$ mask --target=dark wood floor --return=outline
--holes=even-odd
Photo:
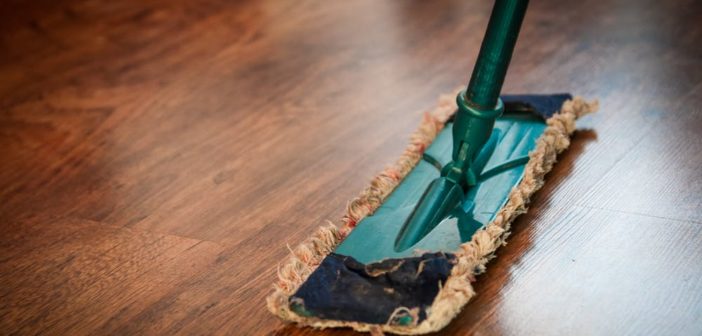
[[[264,302],[282,257],[314,227],[339,216],[347,201],[401,152],[423,111],[433,105],[437,96],[467,81],[492,5],[485,1],[157,1],[9,1],[0,3],[0,334],[117,335],[153,334],[310,335],[349,335],[349,331],[322,332],[285,325],[267,312]],[[444,334],[702,334],[702,1],[561,1],[532,2],[505,86],[505,92],[569,92],[601,100],[601,113],[583,119],[571,145],[534,200],[530,211],[516,222],[511,240],[476,283],[478,293]]]

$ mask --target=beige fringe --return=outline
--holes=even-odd
[[[377,209],[383,201],[420,160],[423,153],[442,129],[445,123],[457,108],[454,95],[442,95],[435,109],[426,113],[418,129],[412,134],[409,145],[396,163],[386,169],[372,180],[369,186],[356,198],[350,202],[338,228],[331,223],[321,227],[311,236],[294,249],[288,259],[278,269],[278,280],[274,285],[274,291],[267,299],[267,308],[282,319],[317,328],[338,327],[350,327],[358,331],[370,332],[375,335],[382,335],[384,331],[399,334],[421,334],[440,330],[452,320],[475,293],[471,284],[477,274],[484,272],[486,263],[492,258],[497,248],[504,244],[509,232],[510,224],[518,215],[526,212],[530,196],[543,185],[545,174],[551,170],[558,154],[570,145],[570,135],[575,131],[575,119],[598,110],[598,101],[585,102],[580,96],[565,102],[558,113],[547,120],[547,127],[537,142],[536,149],[532,151],[520,184],[511,191],[508,201],[490,224],[475,233],[470,241],[461,245],[460,250],[455,252],[457,261],[446,283],[440,291],[432,305],[427,311],[428,317],[418,325],[409,326],[383,325],[300,317],[289,309],[288,299],[318,266],[326,255],[332,251],[353,229],[359,221]],[[405,311],[410,309],[399,307]]]

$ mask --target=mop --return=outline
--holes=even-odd
[[[555,164],[557,155],[569,146],[576,119],[597,110],[597,101],[589,102],[569,94],[499,96],[528,2],[524,0],[496,0],[469,85],[454,96],[443,95],[435,108],[426,114],[401,157],[373,179],[368,187],[349,203],[339,226],[331,224],[321,227],[292,251],[290,255],[279,267],[273,293],[267,299],[268,309],[282,319],[317,328],[346,327],[371,333],[422,334],[439,330],[448,324],[475,293],[471,284],[507,238],[511,222],[519,215],[526,212],[529,199],[543,184],[545,176]]]

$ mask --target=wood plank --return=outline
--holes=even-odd
[[[118,310],[121,316],[125,316],[134,303],[147,304],[149,295],[159,298],[172,287],[172,282],[197,273],[208,264],[196,260],[215,259],[220,249],[216,244],[178,237],[161,235],[124,228],[118,228],[100,223],[69,219],[38,222],[24,225],[42,225],[46,232],[56,232],[72,226],[79,226],[80,230],[66,237],[58,236],[52,243],[0,264],[0,280],[4,285],[1,292],[0,316],[2,316],[2,330],[23,333],[41,332],[62,333],[87,332],[91,324],[98,325],[100,319],[117,318],[111,315]],[[47,241],[46,237],[38,236],[36,240]]]
[[[543,219],[537,223],[520,227],[514,237],[478,282],[476,289],[480,294],[447,329],[447,333],[504,334],[540,334],[547,335],[570,334],[616,334],[640,329],[655,334],[671,332],[690,335],[702,333],[702,325],[693,322],[698,320],[702,309],[702,269],[692,266],[702,253],[700,245],[702,231],[696,223],[663,219],[611,211],[576,207]],[[650,310],[655,307],[655,314]]]
[[[695,222],[702,225],[702,197],[702,176],[700,169],[702,162],[700,151],[702,140],[699,136],[698,126],[702,124],[702,110],[697,104],[702,100],[702,82],[687,95],[680,98],[670,109],[676,111],[680,111],[683,115],[669,113],[659,122],[659,126],[653,128],[606,174],[602,177],[578,203],[586,206]]]

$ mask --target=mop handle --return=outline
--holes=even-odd
[[[466,99],[468,103],[478,108],[492,109],[496,106],[521,26],[528,4],[528,0],[497,0],[494,5],[476,63],[466,91]]]

